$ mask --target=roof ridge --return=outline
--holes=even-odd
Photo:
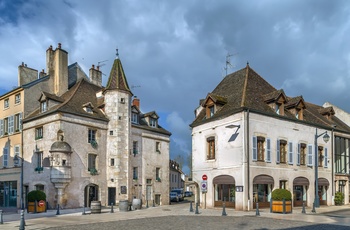
[[[87,81],[83,78],[75,84],[75,88],[72,93],[68,98],[67,100],[63,100],[65,101],[57,107],[56,110],[60,109],[62,107],[68,103],[73,97],[76,93],[80,87],[80,85],[81,85],[83,81]],[[70,91],[68,89],[68,91],[66,93]]]
[[[246,69],[245,80],[243,88],[242,95],[241,107],[244,107],[246,98],[247,86],[248,82],[249,70],[249,64],[247,63]]]

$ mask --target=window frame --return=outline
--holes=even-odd
[[[138,167],[133,167],[133,180],[138,180]]]
[[[138,141],[133,141],[133,154],[136,155],[139,153],[138,148]]]
[[[134,124],[139,124],[139,115],[137,113],[133,112],[132,111],[131,122]]]
[[[36,127],[35,130],[35,140],[38,140],[43,139],[43,126],[39,127]]]
[[[10,104],[9,99],[10,98],[6,98],[5,100],[4,98],[4,109],[8,109],[9,107],[9,102]]]
[[[43,100],[45,101],[41,101],[40,104],[40,112],[43,113],[47,111],[48,109],[48,100]]]
[[[20,104],[21,102],[21,94],[19,93],[15,95],[15,104]]]
[[[206,141],[207,147],[207,160],[214,160],[216,159],[215,146],[216,148],[215,141],[215,137],[208,137]]]
[[[97,154],[92,153],[88,153],[88,160],[87,164],[88,168],[87,166],[89,172],[93,169],[97,170]]]
[[[92,143],[94,140],[96,143],[96,137],[97,131],[98,130],[89,128],[88,131],[88,143]]]

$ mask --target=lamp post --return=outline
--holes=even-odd
[[[322,136],[325,143],[327,143],[328,142],[330,138],[326,131],[319,135],[317,133],[317,129],[316,127],[315,141],[314,139],[315,145],[315,192],[314,207],[319,207],[320,203],[319,205],[318,185],[318,152],[317,139]]]
[[[20,200],[21,210],[24,210],[24,206],[23,191],[23,158],[22,158],[17,155],[16,154],[14,158],[14,162],[17,166],[18,165],[20,160],[21,162],[21,168],[20,185]]]

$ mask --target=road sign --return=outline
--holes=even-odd
[[[40,200],[38,203],[39,208],[40,207],[44,207],[45,203],[45,201],[44,200]]]
[[[207,181],[202,181],[201,184],[201,191],[203,192],[207,192]]]
[[[208,175],[204,174],[203,173],[202,178],[205,182],[207,180],[207,176]]]

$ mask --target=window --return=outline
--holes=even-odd
[[[327,168],[328,168],[328,150],[326,147],[324,150],[324,167]]]
[[[146,179],[146,183],[149,184],[153,183],[152,182],[152,179]]]
[[[16,132],[20,132],[18,131],[22,130],[22,113],[18,113],[20,114],[16,114],[14,117],[14,131]]]
[[[138,121],[138,114],[133,112],[132,114],[131,121],[132,123],[136,124],[140,123]]]
[[[46,100],[44,102],[43,100],[40,104],[40,110],[42,113],[47,111],[48,107],[48,103]]]
[[[210,160],[215,159],[215,138],[213,137],[209,137],[207,140],[207,160]]]
[[[212,117],[214,114],[214,106],[210,106],[209,109],[209,117]]]
[[[257,154],[257,160],[260,161],[264,161],[264,157],[265,149],[264,147],[265,139],[264,137],[257,137],[257,149],[258,147],[257,151],[258,149]]]
[[[133,179],[136,180],[138,179],[138,167],[133,167]]]
[[[88,107],[85,107],[85,111],[88,113],[92,114],[93,112],[92,108],[90,106],[86,106]]]
[[[292,165],[293,165],[294,161],[293,160],[294,156],[293,149],[293,144],[294,143],[290,142],[288,144],[288,163]]]
[[[0,136],[3,136],[4,134],[4,120],[1,119],[0,122]]]
[[[43,137],[43,127],[39,127],[35,129],[35,139],[37,140],[38,139],[42,139]]]
[[[4,109],[10,108],[9,107],[9,98],[8,98],[4,100]]]
[[[115,164],[115,160],[116,159],[112,158],[110,160],[110,166],[114,166]]]
[[[278,140],[277,143],[277,157],[276,155],[277,159],[276,162],[279,163],[286,163],[287,150],[286,149],[287,142],[284,140]]]
[[[306,144],[302,143],[300,143],[298,147],[298,160],[297,164],[304,165],[306,164]]]
[[[285,180],[280,180],[279,183],[280,184],[279,187],[281,189],[287,189],[287,181]]]
[[[14,132],[14,116],[10,116],[9,118],[8,116],[8,133],[11,134]]]
[[[42,163],[43,157],[43,153],[41,150],[40,152],[36,152],[36,166],[35,171],[38,171],[40,174],[40,171],[43,171],[43,167]]]
[[[138,142],[137,141],[133,141],[133,153],[134,155],[138,154]]]
[[[156,152],[160,153],[161,151],[160,152],[161,147],[160,142],[156,142]]]
[[[15,97],[15,104],[19,104],[21,101],[21,95],[20,94],[16,94]]]
[[[8,165],[9,151],[10,150],[6,147],[4,148],[3,149],[3,167],[7,167]]]
[[[15,156],[18,156],[19,158],[20,154],[20,147],[21,146],[17,145],[15,147],[14,145],[14,150]],[[21,161],[20,157],[18,163],[13,166],[18,166],[22,163],[19,161]]]
[[[335,167],[335,173],[337,173],[344,174],[349,173],[349,153],[347,149],[349,148],[350,144],[350,139],[349,139],[342,137],[336,136],[335,139],[335,157],[334,161]]]
[[[150,126],[152,127],[156,127],[157,126],[157,122],[156,119],[152,118],[150,118]]]
[[[40,184],[36,184],[38,185],[35,185],[35,189],[40,191],[44,191],[44,185]]]
[[[8,118],[4,118],[3,123],[3,135],[8,135],[8,133],[9,129],[8,131],[9,125],[9,119]]]
[[[98,157],[94,154],[88,154],[88,171],[92,172],[96,170],[96,159]]]
[[[324,156],[323,153],[323,148],[322,146],[318,146],[318,167],[322,167],[323,165]]]
[[[276,103],[275,106],[275,112],[278,114],[280,114],[280,104]]]
[[[266,155],[266,162],[271,162],[271,141],[268,137],[267,139],[266,146],[267,150]]]
[[[89,129],[88,132],[88,143],[96,142],[96,130]]]
[[[308,151],[307,155],[308,159],[307,166],[313,166],[313,156],[312,151],[313,147],[312,145],[308,145]]]
[[[160,176],[160,168],[156,168],[156,181],[160,182],[161,181]]]

